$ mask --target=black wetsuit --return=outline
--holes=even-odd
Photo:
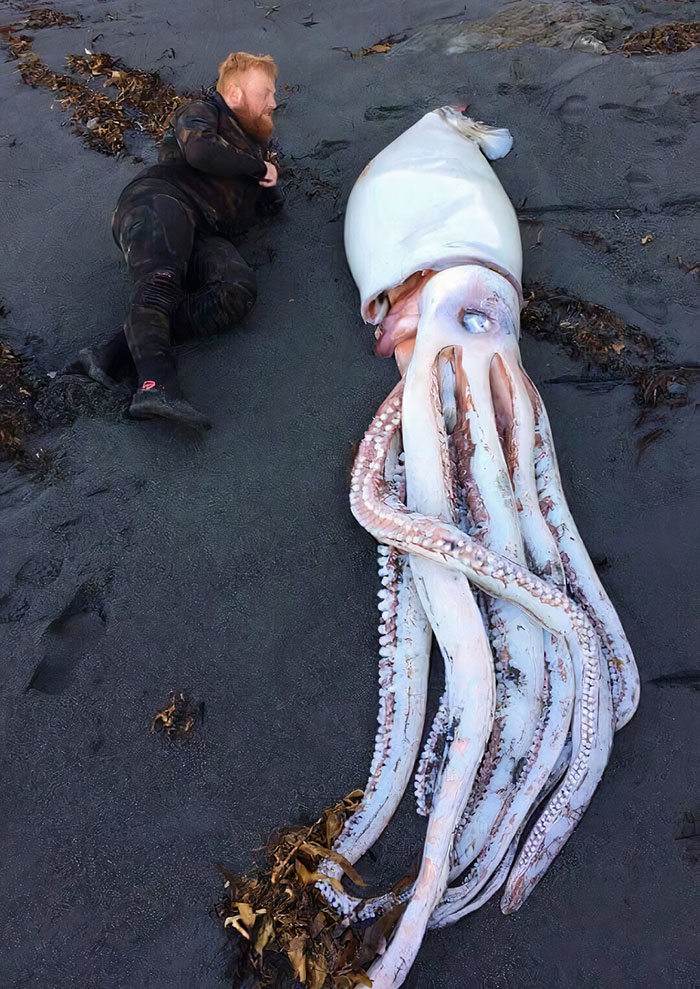
[[[219,94],[215,92],[179,108],[172,117],[160,147],[158,164],[145,169],[123,190],[112,218],[112,231],[135,280],[135,291],[123,330],[141,382],[151,379],[164,387],[176,387],[172,344],[191,338],[208,336],[225,330],[247,313],[256,299],[256,276],[232,243],[259,216],[276,212],[283,203],[278,188],[258,185],[266,171],[265,148],[249,137]]]

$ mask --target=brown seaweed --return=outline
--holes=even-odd
[[[640,55],[673,54],[685,51],[700,45],[700,22],[680,22],[662,25],[656,25],[646,30],[634,34],[624,39],[616,51],[628,55]]]
[[[363,57],[375,54],[385,54],[390,51],[396,45],[406,40],[407,35],[390,35],[366,47],[361,47],[359,51],[353,52],[350,48],[343,46],[336,46],[331,50],[344,52],[354,58]]]
[[[151,732],[162,731],[170,741],[191,738],[197,722],[197,711],[190,698],[183,692],[172,693],[168,702],[153,718],[151,726]]]
[[[362,790],[355,790],[334,806],[328,808],[310,825],[280,830],[273,834],[265,851],[265,859],[257,868],[242,876],[235,876],[220,866],[226,889],[225,899],[215,907],[215,915],[231,936],[232,962],[231,977],[235,986],[265,987],[298,984],[314,989],[351,989],[356,986],[371,986],[365,967],[371,962],[395,923],[401,908],[363,927],[347,926],[314,887],[319,862],[329,856],[335,858],[355,885],[365,885],[349,862],[330,850],[347,819],[357,808],[363,796]]]
[[[0,341],[0,460],[35,476],[41,476],[51,464],[51,452],[32,443],[32,438],[55,428],[69,426],[81,415],[100,416],[112,421],[119,421],[123,416],[123,397],[120,391],[108,391],[99,384],[83,375],[63,372],[46,374],[36,364],[17,353],[8,343]]]
[[[0,343],[0,455],[15,461],[24,459],[24,443],[28,435],[37,430],[39,426],[39,420],[35,408],[36,387],[27,374],[22,361],[7,344]]]
[[[44,63],[32,47],[33,37],[20,33],[28,28],[38,29],[53,25],[73,24],[75,19],[50,9],[35,8],[22,20],[1,28],[0,35],[12,58],[18,61],[20,76],[24,84],[47,89],[58,94],[63,111],[70,111],[72,127],[88,147],[105,154],[116,156],[126,152],[125,134],[139,132],[157,140],[162,138],[171,115],[181,105],[201,95],[197,93],[180,93],[161,79],[159,73],[130,68],[107,53],[68,55],[66,59],[68,73],[54,72]],[[96,80],[102,80],[102,92],[93,87]]]
[[[590,378],[590,383],[627,382],[635,387],[635,401],[645,409],[663,405],[673,408],[687,404],[691,385],[700,378],[700,366],[673,364],[663,344],[651,338],[638,327],[627,323],[619,316],[604,306],[582,300],[561,289],[546,290],[542,285],[533,284],[526,293],[526,303],[521,322],[523,331],[536,338],[559,344],[572,360],[586,360],[599,374]]]

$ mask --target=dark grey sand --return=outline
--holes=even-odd
[[[57,70],[68,52],[106,51],[134,67],[159,70],[181,90],[211,83],[217,61],[232,49],[272,53],[281,65],[278,137],[297,175],[283,218],[253,232],[241,249],[258,268],[260,301],[241,329],[183,354],[181,377],[189,397],[214,419],[213,432],[193,441],[161,425],[91,416],[34,441],[52,452],[54,466],[43,479],[2,468],[2,573],[0,579],[3,869],[0,902],[0,986],[199,989],[224,985],[225,941],[207,912],[221,891],[216,862],[242,871],[274,826],[306,819],[366,780],[377,712],[374,541],[353,522],[346,499],[352,448],[397,377],[394,365],[374,358],[342,249],[342,208],[364,163],[428,108],[465,100],[475,116],[512,129],[516,147],[495,169],[521,212],[526,277],[606,305],[665,345],[677,362],[697,361],[698,281],[676,262],[698,263],[699,52],[635,59],[537,45],[447,56],[431,43],[354,60],[333,46],[357,50],[391,34],[411,34],[447,15],[480,20],[509,5],[397,2],[281,2],[278,11],[253,2],[76,0],[64,11],[83,15],[80,28],[37,31],[36,50]],[[524,361],[548,404],[570,504],[637,654],[643,699],[635,720],[619,734],[603,783],[577,832],[520,913],[503,918],[495,900],[451,929],[428,935],[406,984],[416,989],[546,987],[695,986],[700,979],[693,939],[698,914],[691,874],[700,857],[697,740],[697,421],[692,403],[667,415],[664,434],[637,460],[634,391],[625,384],[603,392],[547,381],[587,371],[554,346],[523,339]],[[16,350],[49,372],[122,318],[131,287],[108,227],[117,194],[140,166],[85,150],[50,92],[21,85],[13,61],[0,64],[3,297],[11,310],[0,331]],[[393,882],[420,850],[422,825],[407,802],[366,871]],[[205,704],[205,717],[190,744],[173,744],[149,732],[150,720],[174,689]],[[698,4],[670,2],[625,10],[633,29],[698,15]],[[607,252],[580,242],[571,232],[594,231],[608,242]]]

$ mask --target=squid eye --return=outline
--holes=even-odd
[[[461,322],[465,330],[470,333],[483,333],[488,331],[490,322],[487,316],[479,312],[465,312],[462,316]]]

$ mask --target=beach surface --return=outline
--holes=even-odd
[[[272,54],[280,67],[275,135],[287,173],[285,211],[251,231],[239,248],[258,273],[259,301],[244,323],[227,335],[183,349],[178,362],[183,390],[214,424],[202,438],[126,418],[125,405],[67,390],[76,413],[26,437],[22,463],[0,462],[0,743],[3,867],[0,877],[0,986],[45,989],[213,989],[227,985],[227,940],[210,911],[223,892],[217,862],[241,873],[275,827],[307,821],[367,780],[377,711],[376,574],[374,541],[354,523],[348,504],[349,472],[357,442],[397,378],[395,364],[374,357],[372,328],[363,326],[342,245],[343,207],[356,176],[376,153],[430,108],[465,102],[474,117],[512,130],[515,148],[494,166],[522,221],[526,285],[605,307],[659,348],[668,367],[698,365],[700,48],[650,56],[613,53],[623,38],[657,24],[700,19],[698,3],[552,4],[552,25],[536,34],[524,4],[388,2],[196,0],[76,0],[58,8],[77,21],[25,32],[44,63],[61,72],[67,55],[106,51],[129,67],[158,72],[181,93],[214,83],[217,63],[232,49]],[[618,737],[602,784],[580,826],[521,912],[504,918],[495,899],[454,927],[428,934],[406,983],[411,989],[692,987],[700,980],[696,932],[700,821],[698,797],[697,387],[679,371],[656,403],[640,404],[640,382],[605,374],[591,357],[525,332],[522,357],[549,410],[569,505],[635,650],[643,684],[640,711]],[[85,146],[54,92],[22,83],[16,60],[0,61],[0,213],[3,235],[0,336],[42,388],[86,345],[121,323],[130,294],[130,280],[109,229],[120,189],[155,155],[153,141],[132,137],[132,152],[116,159]],[[420,853],[423,829],[409,797],[361,873],[380,885],[396,882]],[[150,726],[173,692],[190,697],[196,722],[188,740],[172,741]],[[2,23],[20,22],[30,5],[3,6]],[[431,678],[431,705],[437,703],[443,674],[438,663]],[[573,28],[561,12],[583,10]]]

